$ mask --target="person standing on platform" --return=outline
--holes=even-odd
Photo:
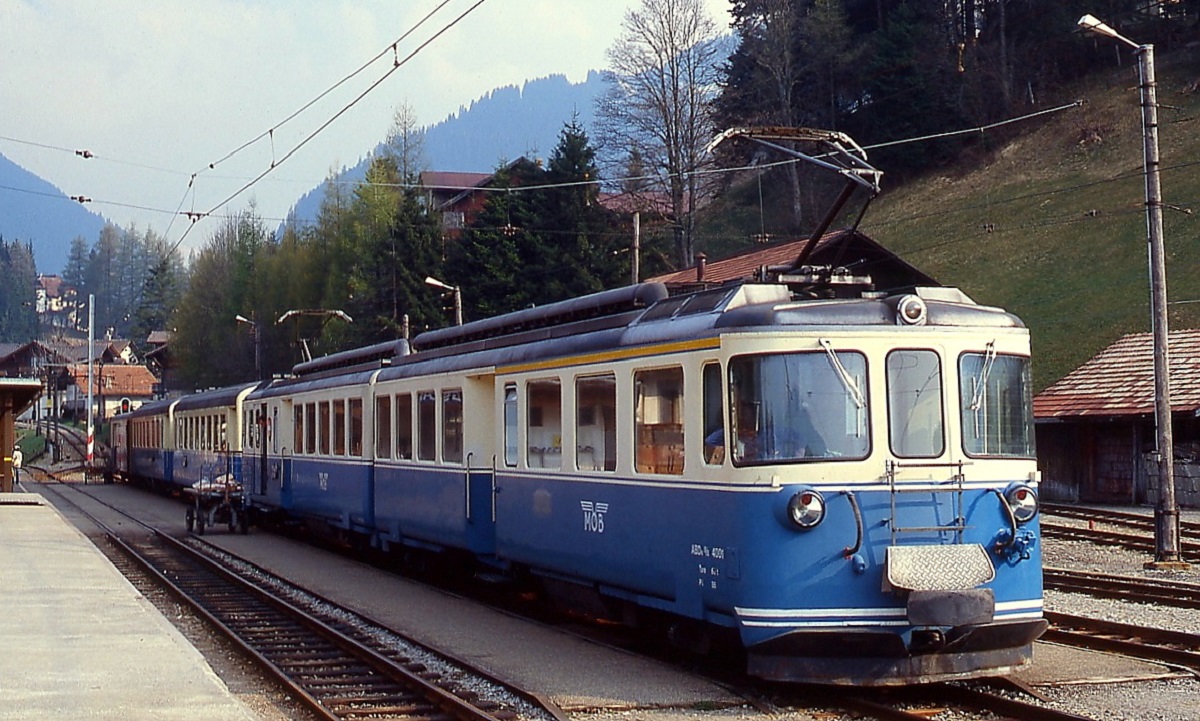
[[[12,464],[13,488],[14,492],[19,482],[19,475],[23,460],[23,454],[19,445],[15,445],[12,455]]]

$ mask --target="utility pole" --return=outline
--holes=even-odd
[[[633,215],[633,237],[631,251],[631,264],[632,284],[639,284],[640,268],[640,212],[635,211]]]
[[[1158,132],[1157,97],[1153,44],[1136,44],[1090,14],[1084,15],[1077,23],[1083,28],[1118,40],[1135,49],[1139,60],[1140,92],[1142,114],[1146,210],[1152,315],[1155,419],[1157,433],[1155,457],[1158,466],[1159,484],[1158,502],[1155,511],[1156,527],[1155,531],[1156,549],[1155,560],[1145,564],[1147,568],[1177,569],[1190,567],[1180,556],[1180,536],[1179,513],[1175,491],[1173,436],[1169,373],[1167,297]]]
[[[86,419],[86,463],[90,468],[94,455],[94,435],[95,431],[93,421],[93,389],[94,385],[93,376],[94,334],[94,294],[88,294],[88,347],[87,370]]]

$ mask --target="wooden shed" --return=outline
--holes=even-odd
[[[1043,474],[1042,494],[1045,499],[1101,503],[1154,504],[1158,498],[1157,465],[1148,460],[1155,449],[1153,339],[1149,332],[1124,336],[1036,396],[1034,402],[1039,468]],[[1200,371],[1200,330],[1172,330],[1169,335],[1170,382],[1177,500],[1181,506],[1200,507]]]

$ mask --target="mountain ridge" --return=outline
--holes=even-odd
[[[9,241],[18,240],[32,243],[39,273],[48,274],[60,274],[65,266],[71,243],[77,237],[82,236],[91,242],[97,238],[106,221],[104,217],[85,208],[51,183],[19,165],[0,153],[0,185],[9,192],[0,193],[0,235]]]

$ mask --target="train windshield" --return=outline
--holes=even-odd
[[[1031,380],[1029,358],[998,354],[990,346],[984,353],[963,353],[959,362],[961,416],[964,450],[970,456],[1034,458]]]
[[[868,423],[866,358],[858,352],[835,351],[830,348],[825,352],[815,352],[743,356],[732,359],[729,364],[731,401],[729,423],[731,439],[729,450],[735,465],[836,459],[844,460],[865,458],[871,452]],[[723,440],[710,437],[711,441],[723,444]]]

